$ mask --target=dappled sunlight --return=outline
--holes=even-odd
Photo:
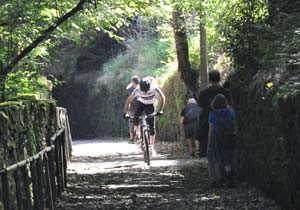
[[[72,160],[68,167],[68,186],[67,190],[59,200],[57,210],[76,210],[74,209],[105,210],[109,209],[120,210],[141,210],[145,209],[158,210],[165,210],[169,209],[176,210],[195,209],[199,210],[214,209],[225,209],[240,210],[244,209],[271,210],[277,210],[272,202],[262,198],[260,193],[254,189],[246,185],[242,185],[234,189],[210,189],[208,185],[207,159],[203,158],[199,159],[192,158],[184,153],[178,153],[176,144],[157,144],[158,155],[152,158],[150,167],[144,162],[142,151],[137,145],[128,144],[124,139],[113,139],[112,141],[94,140],[74,142],[74,148]],[[247,208],[248,203],[255,203],[255,207],[260,206],[259,208]]]
[[[105,185],[102,187],[107,188],[113,189],[124,188],[132,188],[143,187],[147,187],[151,186],[151,188],[160,187],[170,187],[170,185],[164,184],[153,184],[153,182],[150,186],[150,184],[146,185],[142,184],[129,184],[125,185],[127,184],[115,185]]]
[[[84,0],[53,1],[49,0],[2,0],[0,6],[0,158],[0,209],[114,210],[254,210],[278,210],[287,209],[300,210],[299,152],[300,104],[300,0],[206,0],[200,1]],[[119,136],[135,139],[139,135],[153,143],[152,135],[156,135],[156,148],[146,155],[138,145],[128,143],[125,138],[109,138]],[[134,129],[138,123],[138,115],[148,114],[154,110],[159,116],[140,120],[140,129]],[[219,108],[231,107],[230,117],[217,115]],[[192,97],[196,99],[195,111],[189,109],[189,101]],[[201,147],[193,143],[197,135]],[[219,92],[224,103],[219,103]],[[71,148],[72,139],[83,139],[74,142]],[[133,121],[125,118],[128,113]],[[268,199],[264,193],[276,201]]]
[[[136,169],[150,170],[157,167],[167,167],[178,166],[184,164],[188,164],[189,160],[173,159],[168,159],[166,154],[158,154],[151,159],[151,166],[149,166],[145,163],[144,163],[142,150],[140,149],[138,145],[130,144],[127,142],[119,139],[115,139],[114,141],[89,140],[83,141],[75,141],[73,145],[73,158],[69,166],[70,173],[86,174],[90,174],[111,172],[115,172],[125,170],[129,168]]]
[[[138,150],[136,145],[133,145],[129,144],[125,141],[121,141],[118,139],[113,140],[115,141],[96,140],[76,141],[73,144],[73,156],[83,156],[96,157],[108,155],[118,155],[131,153],[129,154],[135,154],[139,153],[139,150]]]

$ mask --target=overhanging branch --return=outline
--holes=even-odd
[[[48,38],[51,33],[59,26],[70,18],[83,9],[83,5],[89,0],[80,0],[78,4],[72,9],[64,15],[58,19],[55,23],[42,32],[41,31],[41,35],[38,37],[30,44],[25,48],[11,61],[9,65],[5,67],[2,73],[0,73],[0,74],[4,76],[6,75],[25,57],[34,49],[41,43]]]

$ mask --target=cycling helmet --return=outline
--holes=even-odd
[[[150,88],[150,82],[147,78],[143,78],[140,82],[140,90],[144,92],[147,92]]]

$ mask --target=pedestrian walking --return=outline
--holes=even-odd
[[[232,100],[230,91],[221,86],[220,82],[221,80],[220,72],[216,70],[213,70],[209,72],[209,80],[210,86],[202,91],[200,93],[198,97],[198,104],[203,110],[203,112],[200,118],[199,123],[198,138],[200,142],[199,155],[201,157],[205,157],[207,154],[207,150],[208,130],[208,117],[210,112],[212,111],[211,104],[212,101],[217,94],[223,94],[226,98],[229,105],[232,106]]]
[[[199,123],[199,118],[202,112],[202,110],[198,105],[195,99],[193,98],[189,98],[187,104],[183,109],[181,113],[181,122],[183,125],[186,143],[187,143],[189,153],[192,157],[196,157],[196,141],[195,141],[197,137],[197,130]]]
[[[129,95],[131,95],[133,91],[137,88],[140,82],[140,77],[135,75],[136,76],[132,76],[131,81],[126,88],[127,91]],[[135,137],[134,132],[135,132],[134,129],[133,121],[131,120],[129,120],[129,139],[130,137],[129,143],[132,144],[136,143],[134,138]],[[129,115],[133,117],[137,108],[137,98],[134,98],[131,104],[130,105],[128,112]],[[139,140],[137,139],[136,139],[137,142]]]
[[[212,107],[213,111],[210,112],[208,119],[209,126],[208,141],[208,151],[209,179],[212,186],[222,185],[225,180],[227,187],[231,187],[234,185],[233,174],[233,170],[232,168],[234,155],[235,141],[235,128],[234,123],[235,115],[233,110],[229,106],[226,98],[223,94],[219,94],[212,100]]]

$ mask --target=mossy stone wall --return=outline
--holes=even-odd
[[[187,92],[187,89],[184,84],[180,79],[179,75],[176,71],[164,84],[162,90],[166,97],[166,102],[164,111],[164,115],[158,117],[157,122],[157,136],[158,140],[165,141],[179,142],[183,141],[184,135],[183,137],[183,132],[182,127],[180,124],[180,117],[181,111],[184,106],[185,97]]]
[[[25,101],[11,102],[7,102],[0,104],[0,167],[1,169],[34,155],[50,144],[49,140],[56,130],[56,107],[55,102],[50,100],[40,101],[35,101],[23,100]],[[0,188],[0,209],[3,209],[1,190],[1,185]],[[9,176],[11,181],[10,186],[14,193],[14,183],[12,180],[12,176]],[[14,194],[11,194],[12,198],[14,198]],[[12,208],[15,209],[16,205]]]
[[[300,146],[300,92],[296,91],[288,93],[281,94],[279,90],[266,90],[265,83],[262,79],[256,79],[246,88],[236,83],[231,86],[235,103],[235,110],[237,115],[238,133],[236,160],[236,165],[237,173],[239,178],[254,184],[262,189],[287,209],[300,209]]]
[[[70,44],[66,43],[65,50],[61,51],[58,58],[59,62],[52,64],[48,71],[59,79],[65,82],[53,89],[53,96],[57,101],[58,105],[67,108],[72,132],[73,139],[89,139],[106,136],[123,136],[127,135],[127,121],[120,119],[123,110],[120,107],[124,105],[126,98],[126,93],[125,89],[129,80],[121,81],[125,78],[116,78],[113,94],[105,85],[98,84],[97,79],[102,74],[103,66],[107,61],[113,58],[123,49],[119,43],[104,33],[99,33],[89,45],[85,46],[78,46],[66,47]],[[122,93],[120,96],[116,96],[115,92]]]

